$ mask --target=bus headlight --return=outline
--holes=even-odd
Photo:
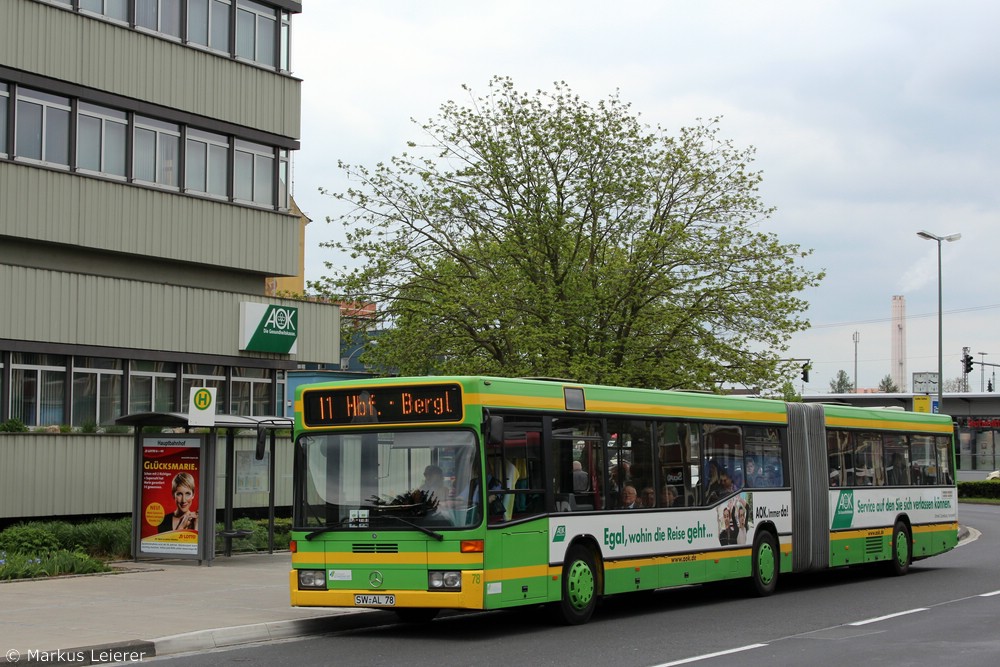
[[[460,571],[429,571],[428,586],[429,590],[461,590],[462,579]]]
[[[300,589],[326,589],[326,574],[325,570],[316,570],[300,569],[298,572],[298,585]]]

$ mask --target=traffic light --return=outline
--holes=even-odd
[[[971,355],[966,354],[962,356],[963,368],[965,374],[970,373],[973,369],[973,359]]]
[[[810,364],[811,363],[807,362],[802,365],[801,373],[801,377],[803,382],[809,382],[809,376]]]

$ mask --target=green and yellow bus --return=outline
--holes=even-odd
[[[891,410],[577,384],[569,381],[478,377],[423,377],[356,380],[303,385],[296,389],[291,605],[387,608],[409,621],[430,620],[442,609],[489,610],[548,603],[567,624],[586,623],[602,596],[729,579],[745,579],[752,593],[772,594],[780,574],[883,561],[887,571],[905,575],[912,561],[948,551],[957,544],[957,495],[954,478],[954,430],[949,416]]]

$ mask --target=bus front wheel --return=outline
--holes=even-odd
[[[763,529],[754,539],[752,555],[752,572],[753,592],[760,597],[771,595],[775,590],[779,571],[779,552],[774,535]]]
[[[562,620],[569,625],[585,624],[593,614],[598,598],[598,575],[594,557],[590,549],[574,544],[567,552],[563,567],[562,594],[559,606]]]
[[[898,577],[904,575],[908,572],[912,559],[912,552],[909,534],[905,524],[901,521],[897,521],[893,529],[892,540],[891,572]]]

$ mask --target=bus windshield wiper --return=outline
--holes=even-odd
[[[384,513],[380,515],[385,518],[390,518],[412,527],[433,538],[438,541],[443,541],[444,537],[442,534],[420,525],[409,521],[397,515],[389,513]]]
[[[344,519],[336,523],[330,524],[308,533],[305,537],[306,541],[310,541],[316,537],[341,527],[348,523],[350,519]]]

